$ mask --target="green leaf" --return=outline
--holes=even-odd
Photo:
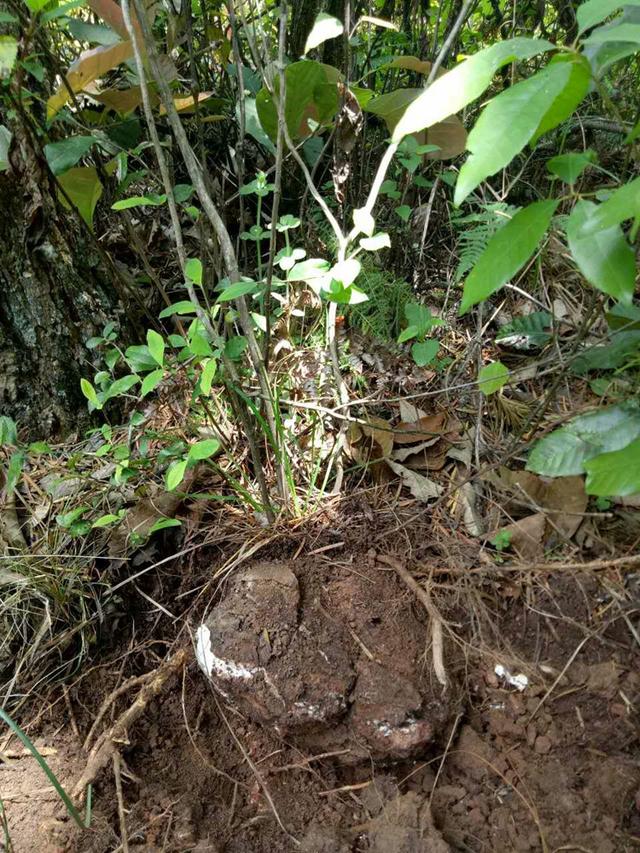
[[[91,24],[76,18],[70,18],[65,22],[65,26],[70,36],[79,41],[85,41],[92,44],[107,45],[116,43],[120,40],[120,36],[112,29],[103,25]]]
[[[497,392],[507,383],[509,376],[509,369],[502,363],[498,361],[489,364],[481,368],[478,375],[478,384],[481,391],[485,396],[489,396]]]
[[[571,254],[582,274],[594,287],[627,305],[631,303],[635,286],[635,254],[627,242],[619,226],[593,231],[589,225],[591,219],[597,211],[597,206],[592,202],[581,200],[576,205],[566,223],[566,234]]]
[[[304,60],[288,65],[285,70],[285,119],[292,141],[301,141],[311,135],[312,127],[309,122],[313,122],[314,126],[324,126],[330,123],[338,111],[339,103],[336,83],[343,78],[339,71],[331,66],[308,60]],[[271,140],[276,140],[278,123],[276,104],[272,95],[265,87],[257,93],[256,100],[257,113],[263,128]],[[275,78],[276,95],[279,90],[279,77]]]
[[[159,206],[165,203],[167,199],[166,194],[158,195],[152,194],[154,195],[137,196],[119,200],[112,205],[112,209],[117,211],[142,206]]]
[[[0,447],[7,445],[15,446],[18,444],[17,427],[15,422],[12,418],[2,415],[4,416],[0,416]]]
[[[103,189],[102,184],[94,167],[76,167],[68,170],[56,179],[89,227],[93,229],[93,215],[97,204],[102,195]],[[60,200],[64,207],[69,207],[67,200],[61,192]]]
[[[118,522],[121,520],[120,516],[113,514],[105,514],[97,519],[91,526],[93,528],[102,528]]]
[[[296,264],[287,274],[287,280],[291,282],[306,281],[313,279],[324,277],[330,269],[330,263],[324,259],[312,258]]]
[[[104,398],[105,403],[109,399],[126,393],[136,384],[140,381],[140,377],[136,375],[127,375],[116,380],[111,384],[105,393]]]
[[[167,491],[174,491],[183,480],[187,467],[187,459],[182,459],[172,463],[167,470],[165,481]]]
[[[83,514],[89,510],[89,506],[83,505],[64,513],[56,515],[56,524],[63,529],[67,529],[76,521],[83,516]]]
[[[619,450],[640,437],[640,410],[635,406],[622,404],[618,406],[606,407],[594,412],[576,418],[566,426],[556,430],[538,442],[530,453],[526,469],[543,476],[570,476],[584,473],[586,462],[601,454]]]
[[[510,163],[532,138],[539,128],[549,109],[549,104],[555,100],[570,82],[573,66],[568,62],[552,63],[534,75],[505,90],[490,101],[481,114],[467,140],[467,149],[472,152],[460,170],[454,196],[454,203],[457,207],[482,181]]]
[[[564,182],[571,185],[575,183],[586,168],[590,165],[597,162],[597,154],[593,149],[589,149],[583,152],[571,152],[555,156],[546,162],[547,170],[558,177]]]
[[[344,27],[341,21],[334,17],[325,13],[319,13],[316,17],[312,28],[307,37],[304,50],[305,55],[318,46],[328,40],[340,36],[344,31]]]
[[[217,299],[217,302],[224,302],[234,300],[246,295],[256,293],[259,289],[259,284],[252,280],[248,281],[241,281],[233,283],[228,287],[224,289]]]
[[[615,190],[606,201],[599,205],[595,211],[589,216],[588,221],[584,223],[581,230],[584,235],[589,234],[618,225],[627,220],[633,218],[640,217],[640,177]]]
[[[569,65],[570,69],[569,77],[567,84],[551,102],[531,140],[532,145],[543,135],[571,116],[587,94],[591,85],[591,67],[586,57],[573,53],[557,54],[551,61],[550,65],[562,63]]]
[[[599,28],[593,32],[590,36],[584,43],[588,45],[599,44],[603,44],[611,42],[623,42],[636,44],[640,46],[640,24],[634,23],[621,23],[616,26]]]
[[[26,460],[26,454],[20,450],[15,452],[10,456],[7,468],[5,486],[6,493],[11,493],[18,484],[23,467]]]
[[[191,445],[188,452],[188,460],[192,462],[195,461],[199,461],[207,459],[217,453],[220,448],[220,442],[216,439],[206,439],[197,442]]]
[[[164,309],[159,315],[159,319],[163,319],[176,314],[180,315],[197,314],[197,308],[192,302],[185,300],[173,304]]]
[[[640,6],[640,0],[588,0],[577,7],[576,15],[580,34],[605,20],[608,17],[620,9],[626,6]]]
[[[153,524],[149,531],[149,535],[162,530],[173,527],[181,526],[182,522],[178,519],[172,518],[160,518]]]
[[[424,367],[433,361],[437,354],[440,345],[438,340],[433,339],[414,343],[411,348],[411,352],[414,362],[420,367]]]
[[[391,244],[389,234],[385,232],[379,232],[371,237],[367,237],[360,239],[359,244],[364,250],[371,251],[378,251],[384,248],[390,248]]]
[[[10,13],[4,11],[0,11],[0,23],[17,23],[19,19],[15,16]]]
[[[8,77],[12,70],[17,57],[18,47],[17,41],[13,36],[5,35],[0,35],[0,79]]]
[[[587,473],[586,484],[586,493],[598,496],[625,496],[640,493],[640,439],[636,439],[622,449],[602,454],[587,461],[584,466]]]
[[[395,128],[392,139],[396,143],[408,134],[417,132],[433,125],[460,111],[481,95],[489,85],[494,75],[499,68],[518,59],[525,59],[555,49],[549,41],[539,39],[515,38],[497,43],[480,51],[433,82],[424,93],[410,104]]]
[[[404,204],[406,205],[401,205],[395,208],[395,212],[405,223],[408,222],[412,212],[411,206]]]
[[[164,376],[164,370],[160,368],[149,373],[144,379],[141,386],[141,397],[145,397],[154,390],[161,382]]]
[[[150,352],[148,346],[142,345],[131,345],[125,351],[125,357],[128,364],[133,372],[144,372],[154,370],[158,364]]]
[[[164,359],[165,343],[163,338],[159,333],[152,329],[147,330],[147,345],[150,353],[155,362],[162,367],[164,364]]]
[[[552,315],[545,311],[539,311],[517,318],[501,327],[496,336],[496,342],[502,346],[511,347],[520,350],[538,349],[544,346],[551,337]]]
[[[90,149],[96,141],[96,137],[92,136],[81,135],[70,137],[59,142],[47,144],[44,148],[44,152],[49,166],[53,174],[57,176],[67,171],[77,163]]]
[[[202,262],[198,259],[194,258],[192,259],[188,259],[185,266],[185,274],[194,284],[202,285],[203,267]]]
[[[84,378],[81,378],[80,383],[81,389],[83,394],[89,402],[93,404],[95,408],[100,408],[99,402],[96,391],[91,382]]]
[[[462,301],[459,314],[463,314],[471,307],[482,301],[498,290],[514,276],[524,265],[535,251],[547,230],[558,203],[556,200],[546,200],[534,203],[516,213],[511,220],[492,236],[465,283]]]
[[[202,371],[200,381],[200,388],[205,395],[210,395],[212,384],[217,368],[217,363],[214,358],[210,358],[202,362]]]
[[[42,10],[52,1],[50,0],[24,0],[25,3],[32,13],[36,14]]]
[[[225,345],[225,353],[230,360],[235,360],[239,359],[246,349],[249,344],[245,336],[235,336],[228,339]]]

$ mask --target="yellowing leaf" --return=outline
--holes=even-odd
[[[96,205],[102,194],[103,188],[95,167],[76,167],[67,171],[57,179],[72,203],[85,221],[91,229],[93,225],[93,216]],[[68,207],[68,203],[64,196],[60,194],[62,204]]]
[[[189,112],[195,109],[196,100],[193,95],[182,97],[178,97],[173,99],[175,109],[178,113],[183,112]],[[197,96],[197,104],[207,100],[212,97],[213,92],[209,91],[210,92],[200,92]],[[160,105],[159,115],[166,115],[166,109],[164,105]],[[225,117],[215,117],[220,119]]]
[[[122,41],[112,45],[100,46],[83,52],[77,60],[70,66],[65,75],[69,88],[75,93],[80,91],[91,82],[132,57],[133,51],[131,41]],[[62,83],[47,102],[47,118],[51,120],[70,98],[68,88]]]

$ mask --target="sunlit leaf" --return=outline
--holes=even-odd
[[[467,146],[471,154],[461,168],[455,190],[454,203],[458,206],[484,180],[509,164],[532,138],[549,110],[549,106],[570,83],[573,67],[570,62],[551,63],[541,71],[507,89],[492,99],[482,113],[468,137]]]
[[[341,21],[333,16],[321,12],[316,17],[305,43],[304,52],[305,55],[309,52],[328,40],[340,36],[344,31],[344,27]]]
[[[164,363],[164,359],[165,343],[163,337],[159,333],[152,329],[147,330],[147,345],[152,358],[162,367]]]
[[[220,442],[216,439],[204,439],[191,445],[188,452],[188,459],[191,461],[199,461],[207,459],[217,453],[220,448]]]
[[[587,473],[586,484],[586,490],[588,494],[600,496],[627,496],[633,494],[640,493],[640,439],[637,439],[621,449],[603,454],[586,461],[584,467]]]
[[[396,126],[393,136],[393,141],[398,142],[405,136],[429,127],[460,111],[483,93],[490,83],[496,71],[504,65],[518,59],[525,59],[555,49],[549,41],[539,39],[515,38],[497,43],[480,51],[451,70],[438,79],[415,100],[410,105]]]
[[[588,0],[579,5],[576,14],[580,34],[603,21],[615,12],[626,6],[640,6],[640,0]]]
[[[196,102],[199,104],[211,98],[214,93],[210,91],[206,92],[199,92],[197,95],[197,99],[192,95],[174,98],[173,100],[174,106],[177,112],[190,112],[194,111]],[[160,105],[159,115],[166,115],[166,109],[164,105]]]
[[[17,57],[18,47],[17,41],[13,36],[5,35],[0,35],[0,78],[7,77],[12,70]]]

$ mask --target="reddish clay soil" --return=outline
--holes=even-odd
[[[307,557],[284,547],[234,570],[207,606],[190,612],[190,662],[182,676],[149,705],[123,745],[123,796],[129,850],[234,853],[444,853],[448,851],[575,851],[605,853],[640,849],[640,758],[637,711],[640,704],[640,663],[637,610],[616,607],[615,579],[607,575],[495,573],[462,582],[460,574],[440,574],[431,594],[445,620],[445,665],[451,684],[445,693],[433,671],[430,622],[423,606],[396,573],[360,544],[358,551],[344,547]],[[37,826],[52,805],[29,790],[25,775],[30,759],[5,764],[0,781],[16,853],[46,848]],[[68,849],[99,853],[123,849],[111,767],[96,780],[93,829],[65,844]],[[123,679],[122,663],[109,663],[91,672],[68,694],[82,736],[105,695]],[[82,753],[60,701],[44,720],[40,742],[68,756],[59,763],[63,781],[69,781],[82,765]],[[134,655],[122,656],[137,640],[127,636],[117,660],[145,671],[166,654],[159,636],[176,637],[165,616]],[[494,672],[496,664],[528,680],[522,691]],[[200,657],[209,679],[195,661],[196,635],[201,641]],[[131,695],[118,699],[117,713],[133,701]],[[24,795],[14,796],[19,783],[26,787]],[[58,732],[46,727],[57,718]]]

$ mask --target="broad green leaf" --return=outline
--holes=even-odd
[[[534,203],[516,213],[510,221],[493,235],[472,271],[465,282],[460,314],[464,314],[469,308],[482,301],[502,287],[522,268],[535,251],[547,230],[558,203],[556,200],[547,200]]]
[[[126,393],[136,384],[140,381],[140,377],[136,375],[127,375],[116,380],[110,385],[104,395],[104,401]]]
[[[17,425],[13,419],[4,415],[0,415],[0,447],[8,445],[15,446],[18,444],[18,440]]]
[[[60,185],[89,227],[93,230],[93,217],[96,206],[103,193],[103,186],[94,167],[73,167],[57,178]],[[68,204],[64,195],[60,194],[61,203],[68,208]]]
[[[392,139],[397,143],[405,136],[431,126],[460,111],[481,95],[489,85],[496,71],[504,65],[519,59],[525,59],[555,49],[549,41],[539,39],[515,38],[497,43],[480,51],[454,68],[432,83],[424,93],[410,104],[395,128]]]
[[[67,31],[74,39],[100,45],[109,45],[120,41],[119,35],[111,28],[103,25],[95,24],[91,24],[76,18],[69,18],[65,25]]]
[[[185,267],[185,273],[188,278],[196,284],[202,285],[203,268],[202,263],[199,259],[193,258],[187,260]]]
[[[640,493],[640,439],[636,439],[622,449],[602,454],[587,461],[584,466],[587,473],[586,484],[586,493],[598,496],[625,496]]]
[[[619,450],[625,447],[640,436],[640,409],[631,405],[621,405],[602,408],[597,411],[576,418],[566,426],[556,430],[538,442],[530,453],[526,469],[543,476],[570,476],[584,473],[586,462],[601,454]]]
[[[96,408],[101,408],[101,406],[95,389],[91,382],[84,378],[81,378],[80,383],[82,392],[86,399]]]
[[[378,251],[384,248],[390,248],[391,244],[389,234],[385,232],[380,232],[372,236],[360,239],[359,244],[362,248],[368,251]]]
[[[337,84],[342,77],[339,71],[331,66],[308,60],[304,60],[288,65],[285,71],[285,117],[288,130],[293,141],[300,141],[311,135],[312,127],[309,122],[322,126],[329,124],[336,114],[339,106]],[[277,139],[277,107],[273,97],[266,88],[261,88],[256,97],[256,108],[262,127],[272,141]],[[279,79],[277,76],[275,82],[276,93],[279,92]]]
[[[611,42],[621,43],[621,42],[637,44],[640,48],[640,24],[634,23],[621,23],[616,26],[599,28],[593,32],[589,38],[585,40],[585,44],[603,44]]]
[[[582,233],[586,235],[592,233],[618,225],[627,220],[633,218],[640,217],[640,177],[639,177],[614,191],[606,201],[599,205],[582,227]]]
[[[165,481],[167,491],[174,491],[183,480],[187,467],[187,460],[183,459],[172,463],[167,470]]]
[[[164,370],[160,368],[147,374],[144,379],[141,386],[141,397],[145,397],[154,390],[161,382],[164,376]]]
[[[5,126],[0,124],[0,173],[8,169],[8,154],[12,136],[11,131]]]
[[[406,223],[409,219],[412,212],[412,208],[408,205],[404,204],[397,207],[394,212]]]
[[[617,369],[636,359],[640,349],[640,331],[635,330],[612,332],[610,343],[602,345],[585,347],[577,356],[571,366],[571,372],[576,375],[583,375],[593,371],[601,371]]]
[[[4,487],[7,493],[11,493],[18,484],[26,458],[26,454],[22,451],[18,450],[11,455],[7,466],[5,486]]]
[[[220,442],[216,439],[206,439],[197,442],[191,445],[188,452],[188,457],[189,461],[198,461],[208,459],[220,450]]]
[[[210,358],[202,363],[202,371],[200,381],[200,388],[205,395],[210,395],[212,384],[217,368],[217,363],[214,358]]]
[[[259,285],[256,281],[242,281],[236,282],[225,288],[217,298],[217,302],[223,302],[235,300],[243,296],[255,293],[259,290]]]
[[[579,5],[576,14],[580,34],[605,20],[605,19],[625,6],[640,6],[640,0],[588,0]]]
[[[13,36],[5,35],[0,35],[0,79],[7,77],[11,73],[17,57],[18,47],[17,41]]]
[[[197,307],[191,302],[187,300],[182,300],[167,307],[159,314],[159,318],[162,319],[176,314],[183,315],[193,314],[197,313]]]
[[[95,136],[77,136],[69,137],[59,142],[47,144],[44,148],[44,152],[49,166],[53,174],[57,176],[65,172],[76,164],[90,149],[96,141]]]
[[[334,17],[325,13],[319,13],[316,17],[311,30],[306,40],[304,51],[305,56],[309,52],[328,40],[340,36],[344,31],[344,27],[341,21]]]
[[[324,277],[327,273],[330,267],[329,262],[323,259],[311,258],[296,264],[287,274],[287,280],[291,282],[306,281]]]
[[[568,84],[572,73],[572,65],[566,62],[552,63],[536,74],[508,88],[491,100],[480,116],[468,137],[467,146],[471,154],[461,168],[455,190],[454,203],[458,207],[481,182],[507,165],[533,137],[549,109],[549,104],[553,102]]]
[[[567,54],[560,54],[552,58],[550,65],[563,64],[568,65],[570,70],[568,79],[566,84],[551,102],[531,140],[532,145],[541,137],[571,116],[587,94],[591,85],[591,67],[586,57],[573,53]]]
[[[150,353],[155,362],[162,367],[164,363],[164,359],[165,343],[163,337],[159,333],[152,329],[147,330],[147,345]]]
[[[143,206],[158,206],[164,204],[167,200],[167,196],[164,194],[158,195],[148,194],[150,195],[131,197],[119,200],[112,205],[112,209],[118,211]]]
[[[235,336],[228,339],[225,345],[225,353],[230,360],[235,360],[239,359],[247,348],[248,344],[246,337],[242,336]]]
[[[131,345],[125,351],[125,358],[131,369],[134,373],[139,372],[144,372],[152,370],[156,368],[157,362],[150,352],[148,346],[144,345]]]
[[[507,383],[509,376],[509,371],[505,365],[498,361],[489,364],[481,368],[478,375],[478,385],[482,393],[486,396],[492,395],[501,389]]]
[[[156,521],[149,530],[149,535],[150,535],[161,530],[173,527],[181,526],[182,522],[178,519],[172,518],[161,518]]]
[[[502,346],[512,347],[519,350],[529,350],[543,347],[551,337],[552,315],[545,311],[539,311],[517,318],[501,327],[496,336],[496,342]]]
[[[424,367],[433,361],[437,354],[440,345],[438,340],[433,339],[414,343],[411,348],[411,352],[414,362],[420,367]]]
[[[276,152],[275,146],[263,128],[258,115],[256,99],[251,97],[245,97],[244,104],[245,131],[249,134],[274,155]],[[240,105],[238,101],[236,105],[236,119],[240,124]],[[319,139],[321,147],[323,142]]]
[[[584,277],[596,288],[625,304],[631,303],[635,286],[636,269],[634,252],[627,242],[619,226],[592,231],[588,225],[597,208],[593,202],[582,200],[577,203],[567,221],[566,232],[569,247],[572,256]]]
[[[573,185],[586,168],[590,165],[597,162],[597,153],[591,149],[581,152],[571,152],[558,155],[547,161],[547,170],[558,177],[564,182]]]
[[[0,23],[17,23],[19,19],[12,14],[4,11],[0,11]]]

